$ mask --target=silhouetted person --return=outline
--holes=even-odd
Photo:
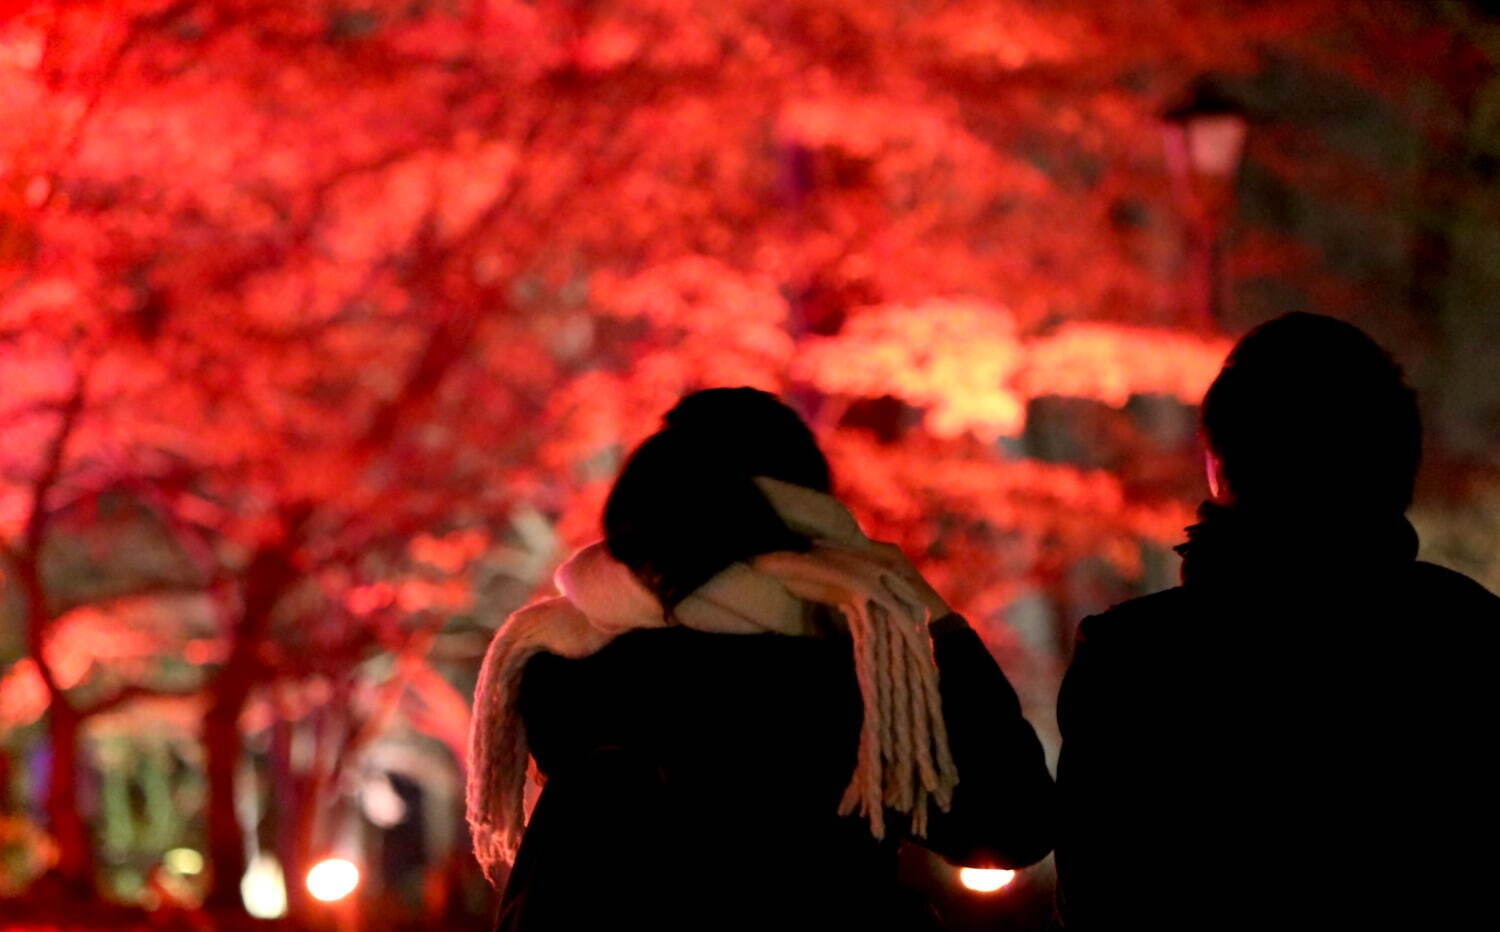
[[[750,389],[717,389],[686,396],[627,461],[604,507],[604,542],[581,551],[557,572],[562,596],[517,612],[496,635],[477,689],[469,809],[479,860],[493,869],[514,858],[501,905],[501,930],[676,930],[923,929],[934,921],[924,902],[896,883],[896,848],[910,839],[964,865],[1020,867],[1044,858],[1053,841],[1053,788],[1038,741],[1005,677],[980,640],[891,545],[869,541],[832,495],[828,464],[802,420],[773,397]],[[546,782],[523,834],[519,795],[528,755]],[[919,776],[918,757],[930,765],[930,780]],[[951,791],[951,809],[936,803]]]
[[[1458,929],[1492,925],[1495,858],[1495,651],[1500,599],[1459,573],[1414,560],[1419,540],[1405,517],[1422,446],[1415,398],[1394,362],[1356,327],[1322,316],[1291,314],[1261,326],[1241,340],[1205,396],[1202,413],[1212,495],[1181,547],[1183,585],[1084,620],[1059,700],[1060,914],[1068,929]]]

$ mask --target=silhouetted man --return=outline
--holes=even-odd
[[[1326,317],[1292,313],[1255,329],[1238,344],[1202,402],[1212,496],[1181,547],[1183,585],[1084,620],[1057,708],[1063,741],[1058,777],[1065,819],[1057,852],[1060,914],[1068,929],[1447,929],[1493,927],[1496,856],[1495,672],[1500,600],[1466,576],[1415,560],[1418,538],[1405,518],[1422,445],[1416,402],[1397,365],[1359,329]]]

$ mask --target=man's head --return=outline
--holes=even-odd
[[[1282,510],[1313,507],[1341,512],[1402,511],[1409,504],[1421,450],[1421,427],[1414,393],[1405,382],[1401,369],[1382,348],[1356,327],[1330,317],[1293,312],[1257,327],[1239,341],[1203,399],[1202,422],[1210,454],[1216,462],[1221,495],[1246,508]]]

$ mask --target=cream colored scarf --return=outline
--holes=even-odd
[[[877,839],[885,837],[885,808],[910,815],[913,833],[925,836],[929,798],[946,812],[958,779],[941,710],[937,674],[926,625],[929,613],[909,584],[881,563],[875,547],[845,507],[829,495],[763,477],[756,481],[787,526],[814,541],[810,552],[768,554],[723,570],[677,606],[673,620],[695,630],[731,634],[808,635],[804,601],[836,607],[848,624],[863,707],[857,764],[838,811],[845,816],[858,810]],[[559,569],[554,580],[563,595],[519,610],[502,625],[488,648],[477,685],[470,738],[467,813],[477,858],[493,881],[499,864],[513,862],[524,826],[524,797],[529,748],[516,706],[522,673],[528,660],[541,651],[573,659],[590,656],[623,632],[667,625],[655,596],[597,543],[581,551]]]

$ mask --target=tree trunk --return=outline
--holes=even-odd
[[[297,574],[290,560],[290,545],[285,542],[259,550],[246,570],[243,603],[232,632],[231,652],[211,685],[209,704],[203,723],[203,740],[207,769],[209,848],[212,870],[205,906],[211,909],[236,910],[242,908],[239,885],[246,867],[245,837],[237,816],[235,777],[243,749],[239,721],[253,689],[265,674],[261,656],[274,608]]]
[[[208,851],[212,871],[210,888],[204,904],[211,909],[238,909],[241,905],[239,884],[246,868],[244,837],[238,818],[236,807],[235,776],[241,752],[241,739],[238,723],[241,703],[225,702],[216,694],[202,724],[208,792]]]
[[[272,730],[269,766],[271,790],[274,795],[272,811],[275,821],[274,845],[277,858],[287,879],[287,898],[288,916],[294,924],[309,912],[306,900],[308,896],[305,885],[296,880],[304,876],[305,862],[301,840],[301,814],[308,805],[304,792],[304,781],[294,772],[292,758],[293,735],[298,723],[286,717],[284,709]]]
[[[46,808],[50,829],[58,849],[58,859],[52,873],[68,888],[91,896],[93,889],[93,863],[90,833],[78,805],[78,791],[80,768],[80,716],[62,696],[53,697],[49,715],[50,763]]]
[[[11,788],[13,769],[11,751],[5,747],[0,747],[0,818],[11,816],[13,809]]]
[[[58,848],[58,860],[49,872],[50,881],[62,889],[58,893],[92,898],[94,894],[92,836],[78,806],[78,791],[80,772],[80,735],[83,718],[70,701],[55,676],[46,653],[47,634],[51,622],[39,559],[41,533],[35,509],[29,532],[30,545],[22,558],[16,561],[16,578],[26,599],[26,631],[28,651],[36,664],[48,694],[47,714],[50,763],[44,807],[53,839]]]

